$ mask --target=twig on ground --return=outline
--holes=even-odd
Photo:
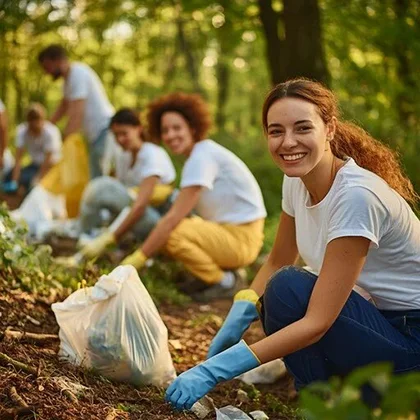
[[[37,370],[37,376],[38,378],[41,374],[41,372],[44,366],[43,360],[41,359],[40,358]]]
[[[26,408],[29,406],[17,392],[16,388],[13,386],[12,386],[9,391],[9,396],[12,401],[18,406],[22,408]]]
[[[23,340],[25,339],[37,342],[42,342],[42,343],[46,341],[58,340],[59,339],[58,335],[52,334],[40,334],[27,332],[15,331],[7,329],[4,331],[4,335],[5,339],[12,340]]]
[[[35,376],[37,376],[37,369],[21,362],[17,361],[13,359],[7,355],[1,352],[0,353],[0,361],[5,363],[10,364],[16,368],[22,370]]]

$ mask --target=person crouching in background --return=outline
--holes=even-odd
[[[196,300],[205,301],[232,296],[245,285],[237,269],[253,263],[256,259],[262,247],[264,222],[266,212],[260,187],[250,170],[234,153],[207,137],[207,133],[211,126],[208,106],[198,94],[174,93],[157,99],[149,105],[148,126],[152,138],[163,143],[175,155],[187,158],[182,170],[179,194],[168,213],[164,216],[139,249],[125,259],[121,264],[130,264],[139,269],[144,266],[147,259],[160,250],[183,264],[185,268],[197,281],[190,281],[191,288],[198,284],[195,294],[185,288]],[[193,209],[196,215],[191,216]]]
[[[117,216],[126,208],[130,208],[122,217],[122,221],[115,231],[108,230],[93,240],[89,242],[82,248],[81,253],[85,258],[92,258],[100,256],[109,245],[117,243],[127,232],[132,231],[137,241],[143,241],[169,208],[175,194],[173,184],[176,177],[175,169],[169,156],[163,148],[147,140],[143,130],[138,113],[128,108],[122,108],[111,118],[110,127],[119,146],[114,157],[116,177],[104,176],[96,178],[90,182],[83,195],[80,211],[81,230],[85,233],[99,227],[101,223],[100,212],[105,209],[110,212],[113,219]]]
[[[23,186],[27,192],[42,179],[49,169],[61,159],[62,145],[61,133],[57,126],[46,120],[46,112],[44,107],[38,103],[34,103],[29,106],[26,115],[26,122],[21,124],[17,127],[15,167],[5,176],[3,187],[4,192],[9,193],[14,193],[18,191],[19,186]],[[29,154],[31,161],[27,166],[22,167],[22,162],[25,152]]]

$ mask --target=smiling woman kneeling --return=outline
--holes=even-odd
[[[266,213],[261,192],[257,182],[247,166],[234,154],[212,140],[205,137],[211,125],[207,105],[199,95],[179,93],[175,93],[158,99],[150,104],[148,113],[149,133],[156,140],[161,140],[174,155],[181,155],[187,158],[182,170],[179,194],[168,213],[161,220],[139,249],[121,263],[134,265],[138,269],[142,267],[147,259],[161,249],[167,254],[184,265],[186,270],[202,282],[205,287],[195,298],[203,301],[218,297],[232,297],[243,285],[233,270],[255,262],[263,243],[263,230]],[[188,217],[193,209],[197,216]]]
[[[407,202],[414,204],[419,199],[410,182],[403,174],[394,153],[357,126],[340,120],[334,94],[320,84],[304,79],[295,79],[279,85],[268,94],[263,107],[263,124],[268,140],[268,149],[275,163],[284,172],[282,212],[273,249],[248,290],[239,293],[222,327],[211,343],[207,361],[180,375],[167,390],[167,399],[178,409],[188,408],[221,381],[230,379],[263,363],[283,357],[287,368],[294,378],[298,390],[314,381],[326,380],[333,375],[346,375],[355,368],[379,361],[391,362],[396,373],[420,370],[420,222]],[[260,316],[267,337],[249,347],[241,339],[244,332],[258,316],[257,299],[261,304]],[[375,305],[352,290],[357,283],[371,295]],[[299,254],[315,274],[294,266]]]
[[[82,231],[87,232],[101,225],[100,210],[106,210],[115,218],[124,211],[121,222],[115,231],[107,230],[101,235],[87,243],[80,251],[85,258],[93,258],[102,254],[108,246],[119,242],[128,232],[132,232],[138,241],[143,241],[170,207],[175,195],[173,184],[175,180],[176,174],[173,164],[166,151],[161,147],[149,141],[145,136],[138,112],[128,108],[122,108],[111,118],[110,127],[120,148],[116,149],[114,157],[116,174],[115,178],[107,176],[98,177],[90,182],[83,194],[80,210],[80,219]]]

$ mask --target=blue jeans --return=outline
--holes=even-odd
[[[133,200],[130,195],[126,186],[116,179],[108,176],[102,176],[91,181],[86,188],[83,194],[80,210],[80,218],[81,228],[84,233],[100,226],[101,222],[99,215],[101,209],[107,209],[111,214],[114,219],[124,208],[129,207],[133,204]],[[167,201],[157,208],[151,206],[147,206],[142,216],[132,228],[135,237],[140,241],[145,240],[161,218],[169,209],[176,194],[174,191]]]
[[[101,165],[105,149],[105,145],[108,132],[108,127],[102,129],[95,140],[93,142],[88,144],[89,162],[90,178],[93,179],[102,175],[102,169]]]
[[[31,163],[21,169],[20,176],[18,182],[19,185],[23,185],[25,187],[26,191],[29,191],[31,184],[32,181],[39,171],[41,166],[37,164],[33,163]],[[13,172],[13,169],[5,176],[4,181],[5,182],[11,181]]]
[[[314,381],[324,381],[334,375],[344,376],[356,368],[375,362],[389,361],[393,364],[394,372],[420,371],[420,310],[404,311],[381,311],[353,290],[337,319],[327,332],[317,343],[284,357],[285,366],[295,379],[296,388],[299,389]],[[302,318],[305,314],[313,288],[317,280],[317,276],[299,267],[289,266],[281,269],[272,276],[261,299],[261,316],[264,329],[268,336]]]

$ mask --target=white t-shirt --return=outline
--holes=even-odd
[[[5,111],[5,106],[1,99],[0,100],[0,113],[4,111]]]
[[[85,99],[85,108],[83,120],[83,131],[90,142],[94,142],[102,130],[108,127],[110,119],[114,113],[114,109],[108,99],[103,86],[97,74],[86,64],[78,62],[71,63],[69,73],[64,84],[64,97],[68,100],[76,100]]]
[[[267,216],[260,187],[253,175],[245,164],[235,154],[212,140],[208,139],[197,142],[183,168],[180,187],[199,186],[205,187],[201,194],[195,210],[204,219],[221,223],[242,224],[257,220]]]
[[[315,205],[311,205],[309,194],[301,179],[284,176],[282,206],[284,211],[295,219],[297,242],[299,252],[304,261],[319,275],[327,244],[335,238],[350,236],[359,236],[368,238],[371,242],[366,261],[357,283],[371,295],[377,307],[382,310],[399,310],[420,309],[420,221],[404,199],[377,175],[358,166],[353,159],[349,159],[338,172],[330,190],[324,199]]]
[[[24,148],[31,157],[33,163],[40,165],[44,162],[46,153],[52,152],[52,163],[56,163],[61,159],[62,143],[61,134],[57,126],[48,121],[45,120],[43,128],[39,136],[34,136],[29,132],[27,123],[22,123],[17,128],[16,143],[16,148]]]
[[[131,166],[132,160],[132,156],[131,152],[127,152],[118,147],[115,156],[115,160],[116,178],[122,182],[125,186],[130,187],[138,186],[145,178],[152,176],[159,176],[161,184],[170,184],[175,181],[176,175],[175,169],[169,156],[165,150],[161,147],[149,142],[145,142],[137,154],[136,159],[133,166]]]

